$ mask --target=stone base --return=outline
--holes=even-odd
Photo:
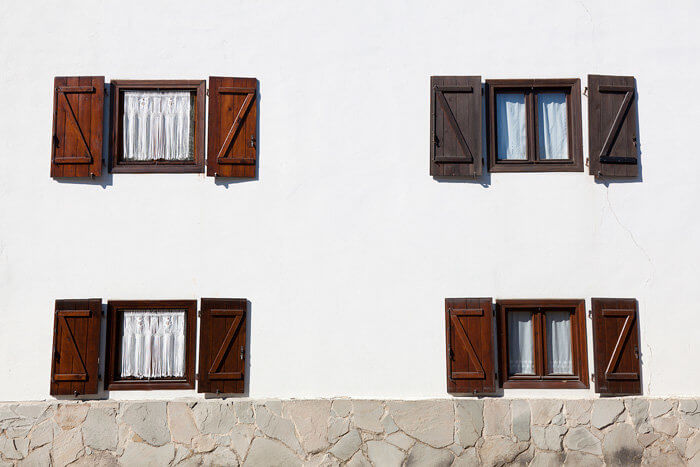
[[[245,399],[129,402],[103,401],[75,402],[53,401],[49,402],[0,403],[0,465],[114,465],[309,465],[396,466],[403,465],[458,466],[479,465],[628,465],[643,464],[700,466],[700,400],[688,399],[621,398],[588,400],[526,399],[501,399],[495,398],[406,401],[348,400],[249,400]]]

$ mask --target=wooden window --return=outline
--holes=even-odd
[[[497,305],[498,332],[500,363],[500,379],[503,388],[588,388],[585,313],[585,300],[498,300]]]
[[[494,172],[530,172],[583,171],[581,125],[580,79],[531,79],[527,80],[486,80],[488,92],[488,133],[489,171]]]
[[[482,155],[482,97],[480,76],[431,76],[431,151],[430,172],[433,177],[479,177],[482,173],[483,162]]]
[[[639,176],[639,157],[637,143],[637,117],[635,79],[630,76],[618,76],[588,75],[589,158],[589,172],[597,178],[626,178]]]
[[[257,123],[258,113],[257,78],[209,77],[209,120],[208,137],[207,176],[254,178],[256,174],[257,150]]]
[[[642,395],[639,336],[636,299],[598,298],[592,298],[593,335],[595,371],[595,389],[597,393],[608,395]]]
[[[108,301],[106,364],[106,386],[108,390],[186,389],[194,389],[195,348],[197,300],[124,300],[126,301]]]
[[[82,77],[55,77],[54,84],[53,122],[51,158],[51,177],[85,177],[101,175],[102,161],[104,95],[104,76],[84,76]]]
[[[171,80],[116,80],[111,82],[112,86],[111,163],[111,172],[150,173],[184,173],[203,172],[205,119],[205,81]]]
[[[447,389],[449,393],[482,394],[487,394],[496,392],[494,360],[494,347],[492,335],[492,298],[446,298],[445,303],[446,335],[447,349]]]
[[[243,393],[245,389],[247,315],[247,299],[223,299],[201,298],[201,308],[198,392],[219,393]]]
[[[94,394],[98,393],[100,338],[100,327],[102,310],[100,298],[94,299],[64,300],[56,300],[55,305],[50,391],[50,395],[73,395]]]

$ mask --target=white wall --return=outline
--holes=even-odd
[[[700,73],[699,3],[568,1],[501,2],[315,1],[109,2],[0,2],[0,400],[48,398],[54,299],[96,297],[103,299],[245,297],[252,301],[250,397],[311,397],[342,396],[402,398],[445,397],[444,296],[492,296],[496,298],[587,298],[594,296],[638,297],[640,309],[644,393],[649,396],[700,395],[698,290],[700,157],[697,141],[699,117],[692,88]],[[644,182],[597,184],[587,173],[492,174],[489,187],[471,183],[439,183],[429,176],[429,75],[478,73],[484,78],[580,77],[584,83],[588,73],[636,75]],[[103,74],[107,79],[204,79],[210,75],[255,76],[260,80],[259,180],[225,184],[194,174],[118,175],[103,177],[107,185],[59,182],[49,177],[53,76]],[[506,391],[506,395],[577,397],[595,394],[591,391]],[[191,392],[111,393],[114,398],[186,396]],[[584,158],[588,155],[586,100],[583,96]],[[587,320],[591,356],[591,322]]]

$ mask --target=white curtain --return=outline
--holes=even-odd
[[[526,123],[525,94],[498,93],[496,97],[497,137],[497,155],[498,159],[507,160],[527,160],[526,144],[527,140],[526,133]]]
[[[151,378],[168,377],[184,377],[185,359],[185,312],[181,310],[124,310],[123,323],[121,377]]]
[[[534,349],[533,321],[531,312],[508,312],[508,340],[509,370],[510,374],[535,374]]]
[[[540,159],[567,159],[569,155],[568,142],[566,94],[562,93],[537,93],[538,110],[539,154]]]
[[[568,312],[546,312],[547,351],[548,374],[573,374],[572,351],[572,345],[570,315]]]
[[[123,156],[125,160],[139,161],[158,160],[193,160],[193,148],[191,142],[191,94],[186,91],[165,92],[157,91],[125,91],[124,96],[124,115],[123,119],[124,135],[123,143],[124,147]]]

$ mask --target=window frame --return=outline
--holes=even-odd
[[[206,80],[111,80],[110,163],[110,173],[204,173],[205,136],[205,106]],[[123,91],[136,90],[152,91],[156,90],[185,91],[195,92],[194,118],[195,122],[194,149],[193,147],[194,161],[124,161],[119,159],[123,154]]]
[[[581,96],[580,79],[576,78],[565,79],[500,79],[486,80],[487,96],[487,127],[489,172],[583,172]],[[537,127],[537,103],[536,95],[541,92],[558,92],[566,93],[569,159],[562,159],[540,160],[537,155],[539,148],[538,140],[539,134]],[[525,95],[526,116],[527,160],[499,160],[497,156],[497,147],[496,95],[501,93],[521,93]]]
[[[197,300],[116,300],[107,302],[107,329],[105,375],[105,390],[147,390],[170,389],[195,389],[195,371],[197,312]],[[184,378],[148,380],[119,379],[119,364],[121,360],[121,344],[120,340],[123,310],[146,309],[160,309],[183,309],[185,313],[185,374]]]
[[[507,389],[513,388],[532,389],[589,389],[588,370],[587,340],[585,316],[585,299],[509,299],[511,300],[496,300],[497,328],[497,339],[499,350],[499,381],[502,388]],[[546,325],[543,319],[545,311],[561,311],[568,308],[572,313],[571,323],[572,339],[572,355],[573,371],[572,375],[546,375]],[[508,311],[530,311],[534,309],[533,326],[535,349],[535,359],[536,375],[510,375],[508,367],[508,332],[507,315]]]

